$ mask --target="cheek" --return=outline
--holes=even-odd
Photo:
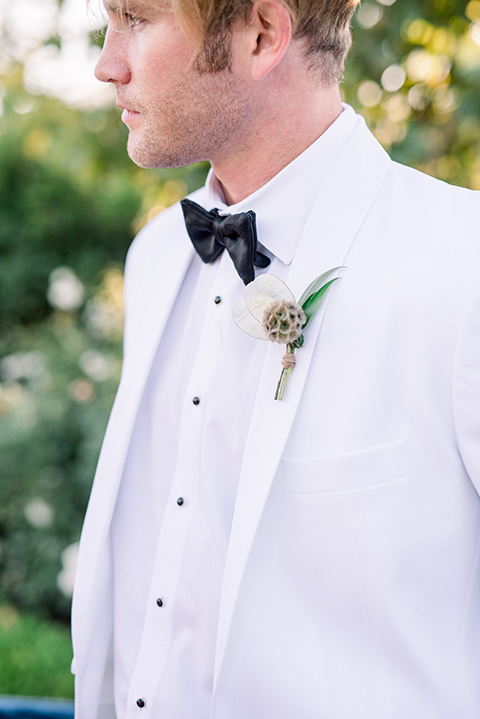
[[[184,79],[191,63],[192,53],[183,35],[179,36],[179,31],[175,29],[166,29],[153,36],[144,36],[139,38],[134,53],[137,68],[142,72],[143,79],[147,84],[167,86],[175,81],[180,81]]]

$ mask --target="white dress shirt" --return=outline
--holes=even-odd
[[[237,418],[250,416],[268,343],[252,339],[238,329],[232,319],[232,309],[243,293],[243,286],[226,251],[212,264],[204,265],[196,254],[190,265],[157,352],[138,413],[114,515],[111,533],[114,562],[114,686],[116,719],[138,717],[156,719],[209,719],[212,692],[217,620],[225,560],[248,426]],[[309,148],[256,193],[236,205],[227,207],[222,199],[220,185],[211,171],[199,201],[208,210],[215,207],[228,213],[255,210],[259,241],[272,261],[266,271],[283,278],[292,259],[306,219],[328,171],[344,145],[356,120],[353,111],[347,106],[335,123]],[[138,474],[139,456],[146,471]],[[271,379],[273,395],[277,377]]]

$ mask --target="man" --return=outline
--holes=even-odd
[[[338,85],[349,44],[349,23],[356,0],[154,0],[117,0],[106,4],[109,26],[96,77],[114,84],[129,132],[128,149],[133,160],[144,167],[173,166],[209,159],[213,167],[204,189],[155,218],[135,240],[127,261],[124,373],[105,439],[82,538],[73,611],[77,719],[149,717],[153,719],[477,719],[480,714],[480,499],[480,286],[479,197],[392,163],[353,111],[341,105]],[[273,399],[284,347],[247,336],[234,324],[231,310],[243,297],[245,283],[266,272],[284,280],[297,299],[319,274],[343,267],[304,333],[305,339],[282,401]],[[199,243],[205,235],[214,261]]]

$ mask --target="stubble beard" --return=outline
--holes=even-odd
[[[198,75],[198,87],[193,95],[190,87],[177,89],[175,98],[163,98],[162,101],[144,108],[140,128],[130,130],[127,147],[130,158],[139,166],[145,168],[175,168],[206,160],[213,161],[221,153],[225,155],[231,149],[238,150],[244,136],[248,134],[248,129],[252,116],[252,102],[240,84],[233,81],[233,77],[229,71],[209,75]]]

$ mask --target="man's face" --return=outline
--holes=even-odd
[[[232,48],[232,71],[226,70],[217,73],[199,72],[195,62],[192,48],[178,24],[167,0],[107,0],[106,7],[109,23],[103,51],[95,72],[98,80],[114,83],[117,95],[117,104],[124,109],[122,118],[129,129],[128,152],[133,161],[144,167],[172,167],[224,156],[239,143],[250,121],[253,102],[249,99],[247,74],[242,71],[241,63],[236,58],[235,39]]]

